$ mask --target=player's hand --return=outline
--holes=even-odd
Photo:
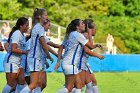
[[[97,47],[101,49],[103,49],[103,46],[100,44],[96,44],[96,48]]]
[[[104,59],[104,56],[100,55],[97,57],[100,59]]]
[[[90,36],[92,36],[92,30],[87,27],[87,31]]]
[[[0,51],[4,51],[4,50],[3,46],[0,46]]]
[[[48,62],[45,62],[46,68],[47,69],[50,67]]]
[[[60,67],[60,62],[57,62],[57,63],[54,69],[55,71],[59,69],[58,68]]]

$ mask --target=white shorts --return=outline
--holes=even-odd
[[[23,59],[22,61],[21,59],[20,67],[23,68],[24,72],[24,76],[27,77],[25,76],[30,76],[30,74],[29,67],[27,63],[27,59]]]
[[[35,71],[42,71],[42,61],[40,61],[40,60],[35,58],[27,57],[27,61],[29,68],[29,70],[30,72]]]
[[[47,58],[43,58],[41,59],[42,63],[42,69],[45,73],[46,71],[49,67],[49,63],[47,62]],[[46,68],[46,66],[47,66],[47,67]]]
[[[78,66],[70,65],[62,65],[62,68],[65,75],[70,75],[70,74],[74,75],[79,73],[79,71],[77,67]]]
[[[87,65],[88,70],[90,73],[91,75],[93,73],[92,69],[90,67],[89,63],[86,63],[86,67]]]
[[[30,72],[24,72],[24,77],[29,76],[30,76]]]
[[[4,69],[6,73],[18,73],[18,69],[20,68],[20,64],[12,63],[4,63]]]
[[[83,61],[82,63],[78,63],[79,72],[84,71],[82,70],[87,71],[88,71],[88,68],[86,64],[86,63],[88,63]]]

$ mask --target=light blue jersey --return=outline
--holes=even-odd
[[[31,35],[31,39],[30,50],[28,54],[28,57],[35,58],[39,60],[42,58],[42,46],[39,40],[41,36],[42,37],[43,36],[44,38],[45,34],[45,31],[41,24],[39,23],[38,23],[33,27]]]
[[[29,72],[29,68],[27,64],[27,55],[23,54],[25,55],[22,55],[21,59],[21,63],[20,66],[24,69],[24,73],[25,73]],[[26,43],[26,45],[24,51],[30,50],[30,40],[31,42],[30,38]]]
[[[80,33],[76,31],[72,31],[74,32],[71,32],[68,39],[66,39],[68,40],[64,39],[63,44],[65,48],[65,51],[62,62],[62,65],[77,65],[78,61],[79,63],[80,55],[80,51],[83,45],[84,46],[88,41],[89,40],[85,40],[87,39]]]
[[[43,51],[41,50],[43,50],[42,46],[40,42],[40,38],[45,36],[45,31],[43,27],[40,23],[37,23],[33,28],[32,30],[31,37],[30,50],[27,57],[27,61],[29,68],[30,71],[42,71],[42,63],[41,58],[42,60],[42,55]]]
[[[85,53],[83,48],[81,48],[81,54],[80,59],[78,65],[78,69],[81,70],[85,70],[91,72],[89,73],[93,73],[93,71],[91,69],[89,64],[88,63],[88,59],[90,56],[89,55]],[[92,38],[94,38],[93,36]]]
[[[7,59],[7,63],[10,62],[11,63],[16,62],[20,62],[22,54],[13,53],[11,52],[12,44],[15,43],[17,44],[17,48],[21,50],[24,50],[26,43],[24,35],[18,30],[16,30],[12,35],[10,39],[8,50],[7,55],[8,55]]]
[[[24,35],[18,30],[16,30],[12,35],[10,39],[8,50],[8,51],[5,57],[4,62],[4,66],[5,72],[11,72],[15,73],[13,72],[17,73],[21,59],[22,54],[13,53],[11,52],[12,44],[15,43],[17,44],[17,48],[21,50],[24,50],[25,46],[25,41],[26,43]]]

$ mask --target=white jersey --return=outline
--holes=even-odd
[[[79,63],[80,55],[80,51],[82,47],[83,46],[89,41],[80,33],[76,31],[72,31],[74,32],[71,32],[68,39],[66,40],[65,38],[62,44],[64,45],[65,49],[65,51],[62,62],[62,65],[77,65],[78,61]]]
[[[91,66],[87,63],[88,61],[89,55],[85,53],[83,48],[81,48],[81,54],[80,59],[78,65],[78,69],[81,70],[86,70],[87,72],[87,69],[90,73],[94,73],[93,72],[90,67]],[[92,38],[94,38],[93,36]]]
[[[35,71],[41,71],[42,69],[42,60],[41,62],[42,56],[42,51],[43,49],[39,39],[40,39],[40,38],[45,36],[45,31],[41,24],[39,23],[37,23],[33,28],[32,30],[31,37],[30,50],[27,57],[27,63],[29,67],[30,72]]]
[[[24,72],[29,72],[29,69],[27,63],[27,55],[23,54],[25,55],[22,55],[21,60],[21,64],[20,65],[24,70]],[[30,39],[26,42],[26,46],[24,50],[25,51],[30,50],[30,43],[31,39]]]
[[[84,70],[88,70],[87,66],[86,65],[87,61],[88,62],[89,55],[85,53],[83,48],[81,48],[81,52],[80,55],[81,53],[80,59],[78,65],[79,71],[80,69]]]
[[[40,23],[38,23],[33,27],[31,35],[31,39],[30,50],[28,54],[28,57],[32,58],[36,58],[36,59],[40,60],[42,56],[42,46],[39,40],[41,36],[42,37],[43,36],[44,38],[45,32],[45,31],[43,27],[42,27]]]
[[[31,39],[29,39],[25,44],[24,52],[25,51],[30,50],[30,45]],[[22,55],[22,60],[25,60],[26,59],[26,55],[24,55],[26,54]]]
[[[7,63],[10,62],[11,63],[15,62],[19,62],[20,63],[21,58],[22,54],[12,53],[11,50],[12,44],[15,43],[17,44],[18,49],[23,50],[24,50],[26,43],[26,41],[24,35],[18,30],[16,30],[12,35],[9,43],[8,50],[6,57],[7,57],[6,60],[7,58]]]
[[[24,35],[18,30],[17,30],[12,34],[9,44],[8,51],[5,57],[4,62],[4,66],[5,72],[17,73],[19,68],[22,54],[12,53],[11,50],[12,44],[15,43],[17,44],[17,48],[21,50],[24,50],[25,46],[25,41],[26,43]]]

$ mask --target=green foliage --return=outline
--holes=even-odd
[[[97,32],[95,40],[95,42],[104,43],[106,42],[106,37],[108,33],[111,33],[115,38],[115,45],[124,53],[140,53],[140,0],[0,0],[0,14],[2,14],[3,19],[6,20],[14,20],[21,16],[32,16],[34,8],[38,7],[40,8],[41,7],[46,8],[48,15],[52,22],[66,27],[70,22],[72,20],[76,18],[82,18],[80,19],[90,18],[94,19],[95,22],[97,26]],[[63,34],[64,36],[65,32],[63,29],[62,36]]]
[[[16,19],[16,18],[20,16],[18,13],[20,10],[21,4],[16,1],[18,0],[0,0],[0,14],[2,14],[2,19],[11,20]],[[11,18],[12,18],[13,19],[11,19]]]

